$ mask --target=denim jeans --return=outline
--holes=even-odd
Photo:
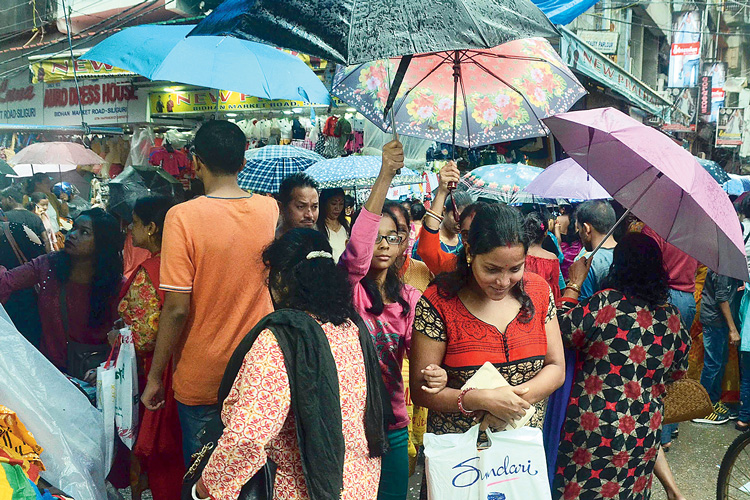
[[[205,405],[193,406],[187,405],[177,402],[178,408],[178,414],[182,431],[183,440],[183,456],[186,467],[190,465],[190,457],[202,447],[198,436],[210,420],[219,414],[219,405]]]
[[[406,500],[408,493],[409,473],[408,450],[408,427],[387,432],[390,447],[390,451],[382,458],[381,469],[381,479],[379,485],[378,496],[378,500]]]
[[[689,331],[694,319],[696,312],[696,304],[694,294],[688,292],[669,289],[670,303],[674,305],[678,310],[680,314],[683,326]],[[672,439],[672,434],[678,427],[678,423],[666,424],[662,426],[661,443],[663,445],[670,443]]]
[[[750,422],[750,352],[740,352],[740,398],[741,404],[739,412],[739,420],[744,423]]]
[[[728,326],[704,326],[703,331],[704,355],[704,363],[700,381],[707,391],[713,404],[717,403],[721,397],[721,386],[724,373],[728,358]]]

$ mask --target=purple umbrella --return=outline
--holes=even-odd
[[[748,281],[748,271],[741,229],[734,208],[727,195],[705,169],[701,167],[693,156],[667,136],[612,108],[604,108],[560,114],[543,120],[568,154],[605,188],[612,197],[634,214],[664,239],[720,274]]]
[[[545,198],[564,198],[578,200],[611,199],[610,194],[574,160],[569,157],[553,164],[548,167],[524,188],[525,192]]]

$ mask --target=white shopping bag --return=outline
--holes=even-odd
[[[115,360],[109,360],[97,367],[96,379],[97,397],[97,408],[102,414],[104,426],[105,466],[104,476],[107,477],[114,460],[115,438]]]
[[[426,433],[424,439],[428,495],[428,500],[551,500],[542,435],[539,429],[526,427],[496,433],[487,432],[491,444],[489,448],[477,452],[476,446],[480,425],[474,425],[467,433],[439,435]]]
[[[430,433],[424,434],[425,472],[427,476],[428,500],[481,500],[479,460],[479,454],[476,446],[479,430],[479,425],[474,425],[467,433],[437,435]]]
[[[116,362],[115,393],[115,423],[119,437],[128,448],[132,449],[136,441],[138,428],[139,407],[138,379],[136,357],[132,333],[129,328],[122,328],[120,332],[120,350]]]
[[[546,458],[541,430],[536,428],[523,427],[518,429],[499,432],[486,431],[492,446],[480,452],[480,468],[482,472],[482,500],[551,500],[551,495],[548,478]]]

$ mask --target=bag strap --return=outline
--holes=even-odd
[[[3,230],[7,240],[13,250],[15,255],[19,262],[19,265],[22,265],[28,262],[28,260],[23,253],[17,243],[11,232],[10,227],[10,223],[6,221],[2,223]]]

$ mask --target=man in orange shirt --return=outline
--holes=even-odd
[[[217,401],[218,388],[229,359],[238,344],[260,319],[274,310],[266,283],[266,270],[261,258],[262,250],[273,241],[279,211],[273,198],[248,194],[237,185],[236,175],[244,165],[245,137],[240,128],[231,122],[215,120],[206,123],[195,133],[193,161],[196,173],[205,186],[206,195],[178,205],[169,211],[165,221],[160,276],[160,289],[165,292],[152,366],[141,400],[149,410],[160,409],[164,403],[163,373],[173,355],[174,370],[173,385],[183,436],[183,453],[187,465],[191,455],[201,447],[197,435],[220,410]]]

